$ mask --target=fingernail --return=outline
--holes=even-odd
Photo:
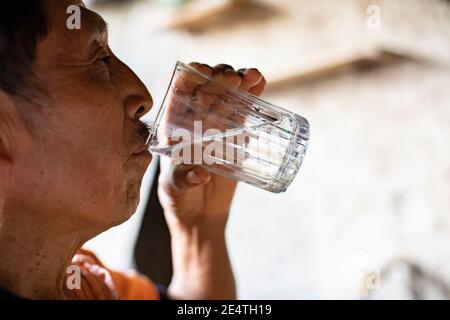
[[[221,64],[217,65],[214,67],[215,69],[224,70],[233,70],[234,72],[234,68],[231,66],[227,64]]]
[[[194,170],[192,170],[188,172],[186,176],[188,182],[192,184],[199,184],[203,182]]]

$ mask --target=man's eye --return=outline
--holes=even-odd
[[[105,55],[100,57],[99,56],[98,61],[105,63],[105,64],[108,63],[111,58],[111,56],[109,55]]]
[[[104,46],[99,46],[98,49],[98,56],[97,61],[107,64],[112,57],[112,55],[108,48]]]

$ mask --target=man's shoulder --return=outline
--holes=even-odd
[[[99,285],[106,286],[110,291],[117,298],[126,300],[130,299],[157,300],[161,298],[161,295],[157,286],[147,277],[133,270],[123,271],[119,271],[113,270],[104,265],[97,255],[90,251],[85,249],[79,249],[72,259],[72,264],[83,268],[84,274],[89,274],[89,281],[93,281],[100,282],[96,287]]]
[[[16,295],[1,287],[0,288],[0,301],[11,301],[28,300],[26,299]]]

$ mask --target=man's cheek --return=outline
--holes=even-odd
[[[133,183],[129,183],[127,186],[126,195],[126,199],[124,203],[126,203],[128,207],[129,213],[134,213],[136,210],[139,204],[140,200],[140,191],[141,183],[139,182],[135,182]]]
[[[112,210],[126,199],[126,185],[123,177],[121,177],[116,168],[108,168],[105,166],[101,172],[91,172],[91,181],[90,188],[88,188],[86,196],[89,197],[89,194],[93,196],[92,199],[100,211],[101,210]]]

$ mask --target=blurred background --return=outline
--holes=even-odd
[[[198,61],[210,64],[226,63],[237,67],[258,67],[270,82],[264,99],[304,116],[310,121],[312,130],[310,147],[300,173],[286,193],[274,194],[246,185],[240,185],[232,209],[227,236],[240,299],[450,299],[450,1],[442,0],[193,0],[189,1],[175,0],[93,0],[86,3],[102,15],[109,24],[111,47],[143,80],[153,95],[156,110],[161,102],[176,61]],[[169,241],[154,194],[149,200],[157,167],[156,160],[147,172],[142,189],[142,202],[135,216],[127,223],[104,233],[87,244],[109,265],[117,269],[137,268],[157,282],[167,284],[171,273]]]

